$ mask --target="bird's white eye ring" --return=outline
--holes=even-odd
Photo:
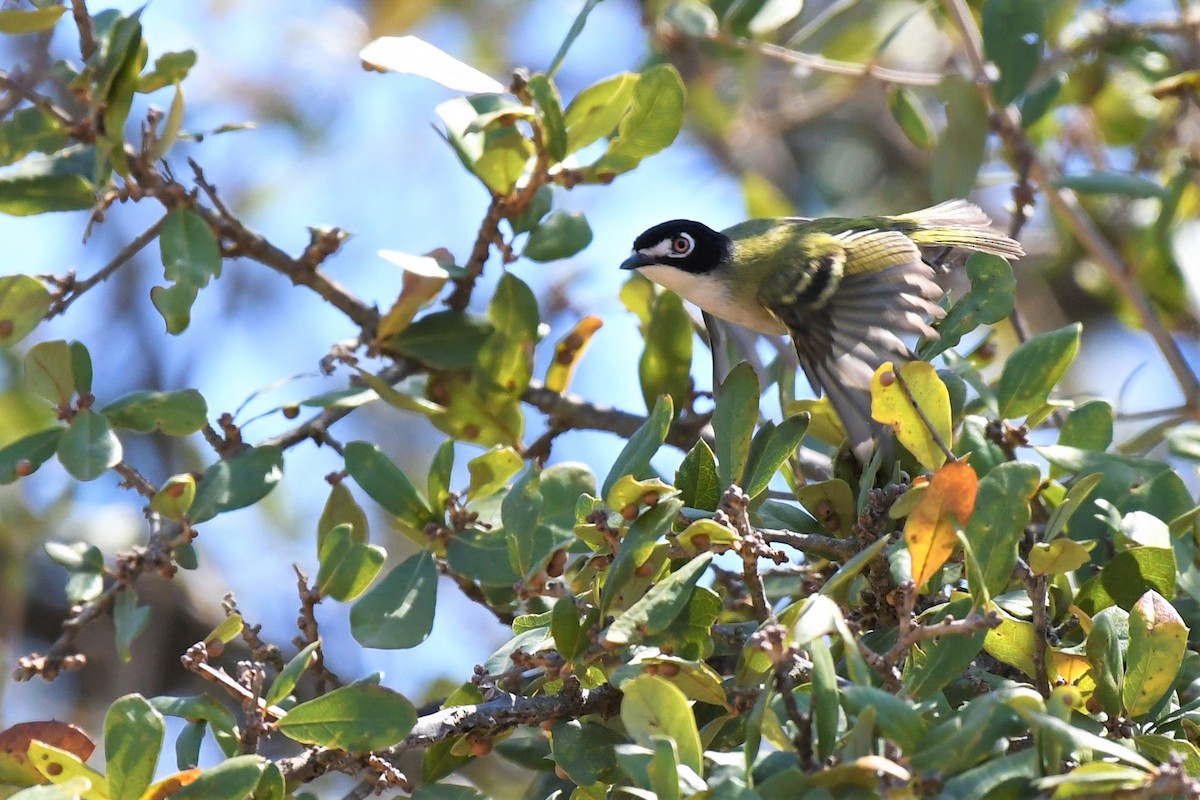
[[[694,248],[695,244],[693,237],[686,233],[680,233],[671,241],[671,255],[681,257],[690,254]]]

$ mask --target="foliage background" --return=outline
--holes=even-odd
[[[418,253],[445,246],[461,259],[473,240],[488,199],[430,127],[434,106],[453,93],[418,79],[365,73],[357,61],[359,47],[374,36],[412,32],[503,80],[513,66],[545,67],[581,4],[556,2],[239,2],[151,3],[142,19],[156,52],[195,48],[200,60],[188,83],[188,128],[202,129],[253,118],[259,127],[183,146],[247,223],[292,252],[304,248],[308,225],[340,225],[354,234],[328,268],[357,294],[386,308],[399,288],[399,272],[374,254],[385,247]],[[615,269],[636,232],[661,219],[690,216],[719,228],[765,208],[787,207],[808,214],[904,211],[927,204],[931,154],[912,146],[883,108],[882,89],[870,84],[849,88],[770,64],[720,72],[686,44],[660,39],[692,89],[689,125],[675,145],[610,186],[580,188],[559,198],[564,208],[586,211],[596,238],[578,257],[546,265],[518,261],[512,271],[534,287],[552,332],[542,340],[535,375],[544,372],[553,343],[585,312],[605,319],[571,389],[591,399],[644,414],[632,352],[641,348],[635,320],[617,300],[622,277]],[[213,409],[230,410],[283,376],[314,373],[316,355],[353,333],[334,309],[251,264],[228,265],[223,277],[199,296],[190,330],[178,338],[161,336],[161,319],[146,299],[162,272],[151,249],[134,269],[126,269],[39,332],[38,336],[88,341],[98,361],[125,367],[98,373],[97,394],[104,402],[134,388],[199,386]],[[114,697],[135,689],[147,694],[178,687],[176,630],[205,632],[215,620],[212,599],[232,590],[245,614],[285,640],[294,625],[291,563],[313,564],[311,525],[325,497],[312,489],[312,478],[341,467],[335,453],[306,445],[289,452],[287,476],[265,504],[208,522],[200,545],[205,568],[185,598],[174,585],[151,606],[156,616],[129,666],[119,667],[97,636],[99,668],[49,684],[3,684],[0,724],[49,715],[96,721]],[[1033,331],[1087,319],[1082,357],[1060,388],[1065,395],[1102,395],[1127,414],[1180,404],[1170,372],[1145,334],[1129,330],[1129,308],[1099,283],[1098,273],[1040,207],[1022,235],[1032,256],[1019,265],[1020,306]],[[0,662],[45,646],[61,617],[60,573],[33,548],[39,538],[94,541],[107,553],[141,537],[141,521],[108,479],[79,486],[50,464],[31,479],[0,490],[0,535],[4,536],[7,597],[0,608]],[[388,683],[417,701],[444,693],[439,677],[457,681],[509,635],[485,612],[453,591],[443,591],[433,637],[414,652],[365,651],[350,645],[343,606],[321,606],[322,629],[336,670],[355,675],[384,669]],[[7,252],[0,272],[89,274],[155,219],[156,209],[117,207],[81,246],[86,213],[0,219]],[[807,48],[861,61],[905,18],[887,51],[890,64],[914,70],[939,68],[957,44],[909,2],[851,8],[815,33]],[[1152,66],[1110,73],[1112,99],[1092,106],[1100,130],[1128,130],[1124,145],[1089,140],[1086,122],[1064,116],[1059,122],[1064,167],[1125,171],[1141,165],[1139,146],[1164,111],[1130,101],[1152,83]],[[615,71],[641,68],[654,56],[638,5],[611,0],[597,7],[557,78],[565,98]],[[339,438],[377,440],[411,474],[422,475],[441,436],[424,422],[380,407],[344,421]],[[1165,316],[1180,325],[1183,354],[1195,365],[1196,230],[1194,218],[1174,233],[1179,270],[1145,282]],[[201,467],[210,456],[172,440],[132,440],[129,459],[160,475]],[[557,442],[551,461],[584,460],[602,474],[623,443],[607,433],[573,432]],[[1144,209],[1125,197],[1088,197],[1089,209],[1130,253],[1139,246],[1130,231]],[[995,158],[984,166],[976,199],[1003,221],[1012,173]],[[333,387],[336,379],[300,378],[253,399],[244,416]],[[1052,16],[1062,37],[1100,17],[1101,4],[1066,3]],[[1130,2],[1119,9],[1131,20],[1174,13],[1170,2]],[[247,428],[255,440],[290,426],[275,414]],[[35,45],[5,38],[2,62],[17,63]],[[492,267],[473,307],[481,312],[499,271]],[[693,374],[702,389],[711,377],[699,347]],[[680,455],[664,449],[655,465],[669,474]],[[401,536],[382,541],[397,561],[406,555]],[[528,441],[540,434],[539,414],[529,413]],[[1146,424],[1131,418],[1119,431],[1128,436]],[[468,448],[463,448],[456,483],[464,483]],[[1000,347],[1012,344],[1012,332],[1001,330]],[[1179,461],[1192,489],[1195,472]],[[0,419],[0,445],[11,438]]]

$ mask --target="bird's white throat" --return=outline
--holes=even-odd
[[[728,285],[723,279],[707,274],[695,274],[674,267],[662,265],[648,265],[637,269],[639,273],[717,317],[765,334],[776,335],[787,333],[786,328],[758,302],[738,303],[733,296]]]

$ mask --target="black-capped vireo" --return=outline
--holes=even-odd
[[[1018,242],[990,229],[991,221],[981,209],[966,200],[954,200],[903,215],[854,218],[792,218],[752,219],[719,232],[692,220],[675,220],[656,225],[638,236],[621,269],[633,269],[715,316],[765,334],[790,334],[801,366],[814,391],[827,393],[845,428],[853,452],[864,463],[871,453],[874,428],[871,415],[870,383],[875,370],[885,361],[905,362],[914,356],[901,336],[938,336],[927,320],[944,316],[937,302],[944,292],[933,280],[935,270],[923,260],[922,249],[962,247],[1011,259],[1025,255]]]

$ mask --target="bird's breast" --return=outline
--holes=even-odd
[[[740,287],[731,285],[727,280],[710,275],[689,273],[672,267],[657,265],[642,267],[638,271],[646,277],[717,317],[761,333],[772,335],[784,334],[788,331],[780,321],[757,301],[753,287],[748,285]]]

